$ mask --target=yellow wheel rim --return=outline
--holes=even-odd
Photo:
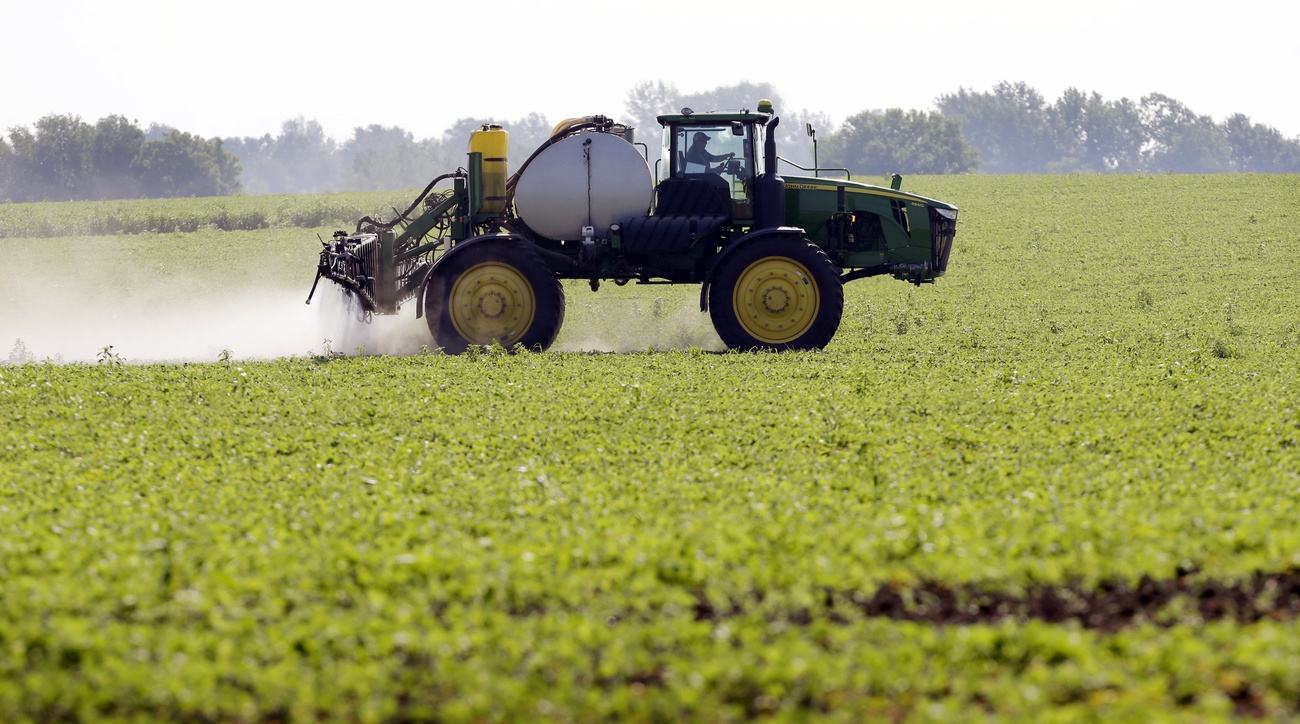
[[[733,303],[739,323],[746,333],[763,343],[780,344],[795,340],[808,331],[816,318],[820,304],[820,293],[815,281],[806,267],[790,258],[773,256],[757,260],[742,272],[734,288]]]
[[[537,306],[533,290],[526,278],[514,267],[496,262],[486,262],[474,266],[458,277],[452,288],[449,301],[450,317],[457,332],[471,344],[487,345],[496,340],[507,347],[517,341],[532,324]]]

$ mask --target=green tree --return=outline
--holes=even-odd
[[[173,131],[162,140],[145,142],[133,165],[146,195],[150,197],[196,197],[230,195],[240,191],[240,166],[237,159],[224,151],[221,140],[208,141],[188,133]]]
[[[145,133],[135,123],[120,115],[111,115],[99,120],[95,127],[92,157],[93,172],[88,197],[100,199],[113,198],[133,198],[141,195],[142,189],[132,167],[145,141]]]
[[[1013,83],[1004,81],[996,85],[990,93],[978,93],[960,88],[957,93],[940,96],[937,105],[942,115],[960,122],[961,133],[978,151],[982,170],[992,173],[1041,173],[1064,157],[1058,148],[1043,96],[1022,82]]]
[[[52,114],[37,120],[34,131],[22,127],[12,128],[10,132],[14,162],[12,166],[13,198],[18,201],[60,201],[82,198],[92,173],[94,129],[77,116]]]
[[[681,104],[692,108],[697,111],[756,109],[759,99],[766,99],[772,102],[778,114],[784,114],[794,110],[786,108],[784,99],[772,83],[743,81],[732,85],[719,86],[710,90],[681,96]],[[670,108],[659,112],[675,112],[680,109]],[[656,122],[654,128],[659,128]]]
[[[1221,126],[1229,145],[1232,170],[1245,173],[1300,173],[1300,139],[1286,139],[1274,128],[1254,123],[1244,114],[1233,114]]]
[[[1098,93],[1087,94],[1071,87],[1047,110],[1061,160],[1051,170],[1059,172],[1132,172],[1141,169],[1141,151],[1146,139],[1139,107],[1127,98],[1112,102],[1105,101]]]
[[[804,168],[793,169],[793,173],[802,173],[804,169],[813,167],[815,161],[823,167],[827,167],[827,159],[819,151],[818,158],[814,159],[813,148],[813,139],[807,135],[807,128],[810,124],[816,133],[819,143],[829,139],[833,134],[835,127],[827,114],[800,110],[787,111],[783,112],[778,108],[781,121],[777,128],[778,155],[785,163]],[[781,166],[779,172],[787,172],[787,166]]]
[[[33,131],[26,127],[10,127],[9,134],[12,150],[12,161],[10,165],[10,175],[11,181],[10,196],[15,202],[47,201],[49,190],[43,182],[40,173],[40,152],[36,135]]]
[[[145,133],[145,141],[159,141],[165,139],[168,134],[179,130],[167,124],[152,122]]]
[[[270,155],[270,149],[274,144],[274,137],[268,133],[260,137],[227,138],[223,139],[223,147],[238,159],[242,169],[241,184],[247,194],[262,194],[277,193],[288,187],[288,182],[282,179],[283,169]]]
[[[544,114],[534,112],[513,121],[503,123],[503,128],[510,133],[510,155],[514,162],[515,167],[550,137],[553,127]]]
[[[967,173],[977,168],[979,156],[973,146],[964,139],[958,121],[935,113],[894,108],[883,112],[867,111],[848,118],[822,146],[825,158],[822,166],[844,166],[856,173],[868,174],[907,173],[936,174]]]
[[[1207,117],[1201,117],[1194,123],[1178,129],[1171,135],[1167,145],[1151,154],[1151,168],[1166,169],[1179,173],[1218,173],[1231,171],[1231,150],[1223,130]]]
[[[350,169],[343,177],[344,187],[354,190],[394,190],[423,185],[440,172],[436,169],[433,155],[438,145],[436,141],[416,141],[411,133],[400,128],[371,125],[354,129],[353,138],[344,144],[341,152],[350,157]]]
[[[13,200],[13,196],[11,188],[15,158],[12,148],[4,138],[0,136],[0,202],[9,202]]]
[[[267,134],[260,137],[228,138],[223,141],[225,148],[238,159],[243,170],[243,186],[251,193],[319,193],[338,189],[346,166],[345,155],[338,152],[338,143],[326,136],[318,121],[305,119],[300,116],[282,122],[279,136]]]
[[[628,91],[625,97],[624,114],[616,119],[637,129],[637,134],[642,140],[658,137],[660,127],[655,119],[658,115],[677,112],[682,107],[680,103],[681,94],[674,85],[658,81],[646,81],[634,85]]]
[[[309,121],[301,116],[285,121],[271,151],[273,158],[283,167],[292,186],[286,191],[296,193],[315,193],[335,189],[342,170],[335,155],[337,144],[326,136],[319,122],[313,119]]]
[[[1181,173],[1217,173],[1231,170],[1231,151],[1226,133],[1208,116],[1197,115],[1184,104],[1163,94],[1155,93],[1141,98],[1141,112],[1148,139],[1148,146],[1144,149],[1145,165],[1152,170],[1165,170]]]

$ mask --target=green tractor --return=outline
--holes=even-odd
[[[955,232],[957,209],[950,204],[901,191],[895,175],[891,189],[821,176],[779,176],[774,131],[779,121],[769,102],[760,101],[757,111],[695,113],[687,109],[657,118],[664,131],[662,155],[652,166],[633,140],[633,129],[600,115],[566,120],[511,176],[507,170],[508,135],[498,126],[486,125],[471,135],[467,167],[434,179],[407,209],[389,222],[363,217],[354,233],[339,231],[323,247],[308,304],[322,276],[340,285],[360,318],[393,313],[412,299],[438,347],[451,354],[488,344],[544,350],[553,343],[564,320],[563,279],[586,279],[595,291],[602,281],[701,285],[700,303],[724,343],[734,349],[800,350],[821,348],[831,341],[842,319],[844,282],[884,273],[920,285],[945,273]],[[449,180],[452,188],[434,191],[437,185]]]

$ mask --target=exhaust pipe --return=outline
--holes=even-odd
[[[785,225],[785,204],[784,181],[777,173],[777,158],[775,130],[779,123],[779,117],[773,117],[766,126],[767,131],[764,143],[764,173],[755,180],[755,220],[757,228],[773,228]]]

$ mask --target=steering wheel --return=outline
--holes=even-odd
[[[734,158],[735,153],[730,153],[728,158],[718,163],[718,166],[707,167],[708,173],[717,174],[721,174],[725,173],[734,176],[740,173],[741,162]]]

